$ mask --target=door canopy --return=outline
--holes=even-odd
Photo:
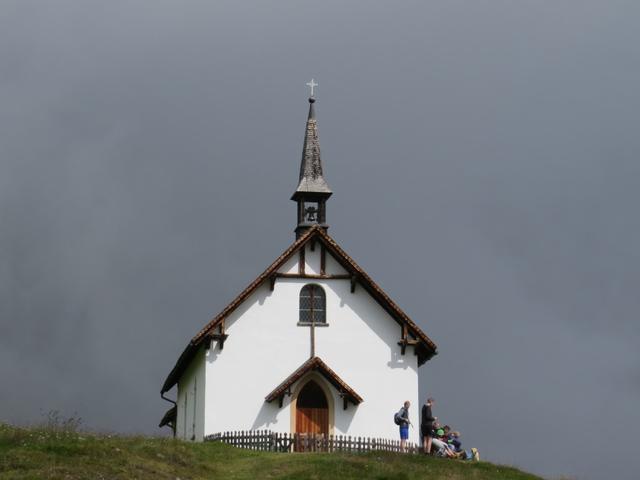
[[[343,406],[346,411],[349,402],[356,406],[363,401],[362,397],[358,394],[331,369],[318,357],[314,356],[305,362],[270,393],[265,397],[265,401],[269,403],[277,399],[279,400],[279,406],[282,407],[284,395],[291,395],[291,386],[309,372],[316,372],[323,376],[338,392],[343,399]]]

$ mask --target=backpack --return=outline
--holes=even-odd
[[[473,462],[474,461],[480,461],[480,456],[478,451],[476,447],[471,449]]]
[[[402,415],[403,409],[401,409],[401,410],[395,413],[394,416],[394,423],[397,425],[402,425],[403,421],[403,419]]]

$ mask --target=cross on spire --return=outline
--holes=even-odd
[[[313,78],[312,78],[310,82],[309,82],[305,84],[311,88],[311,97],[315,96],[314,95],[314,87],[318,86],[317,82],[316,84],[315,82]]]

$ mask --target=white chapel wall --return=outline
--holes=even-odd
[[[321,261],[320,252],[321,248],[320,244],[316,244],[314,249],[311,251],[311,245],[307,244],[305,247],[305,272],[308,274],[321,274]]]
[[[205,397],[206,387],[206,381],[204,355],[204,349],[201,349],[196,355],[180,379],[178,384],[176,420],[176,437],[185,440],[202,440],[204,432]]]
[[[333,257],[332,255],[327,254],[325,261],[325,273],[328,275],[335,275],[346,274],[347,272]]]
[[[411,420],[414,425],[418,425],[418,390],[417,359],[411,347],[407,349],[405,355],[401,355],[400,348],[397,343],[401,335],[401,327],[360,285],[356,285],[356,292],[350,293],[350,280],[333,280],[324,285],[327,298],[327,317],[328,327],[316,330],[316,354],[365,400],[357,408],[349,404],[348,409],[337,408],[335,423],[337,433],[389,438],[397,438],[399,429],[393,422],[393,415],[406,399],[414,405],[410,410]],[[418,432],[412,432],[413,440],[418,441]]]
[[[417,426],[419,409],[417,359],[411,346],[403,356],[397,343],[400,338],[400,326],[370,296],[359,284],[351,294],[349,279],[313,279],[278,278],[273,292],[266,281],[226,320],[226,331],[229,336],[222,351],[216,341],[206,353],[206,381],[204,435],[230,430],[268,429],[283,432],[291,432],[290,397],[285,396],[283,407],[279,408],[278,401],[266,403],[263,398],[310,357],[310,328],[297,326],[300,289],[307,283],[317,283],[326,290],[328,327],[316,327],[316,354],[363,398],[364,402],[355,408],[351,403],[346,411],[342,409],[342,401],[332,387],[335,406],[335,434],[396,438],[399,434],[392,418],[404,400],[412,401],[411,420]],[[308,247],[305,256],[307,273],[314,273],[319,266],[320,244],[312,253]],[[327,273],[336,274],[345,273],[341,266],[327,253],[326,259]],[[279,270],[292,273],[298,270],[297,254]],[[418,441],[418,432],[411,430],[412,440]]]
[[[289,417],[287,411],[278,408],[277,402],[265,404],[264,397],[307,359],[309,354],[308,330],[296,327],[298,298],[281,288],[282,283],[278,280],[272,293],[267,282],[260,286],[226,321],[226,333],[229,335],[222,350],[217,342],[212,342],[212,347],[206,354],[206,372],[207,376],[205,434],[234,430],[267,429],[289,432]],[[296,303],[292,311],[291,302]]]
[[[284,273],[298,273],[298,263],[299,263],[297,254],[295,254],[290,258],[279,268],[279,272]]]

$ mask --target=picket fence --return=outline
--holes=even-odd
[[[377,438],[355,437],[340,435],[329,435],[309,433],[282,433],[265,430],[248,430],[219,433],[213,434],[205,437],[204,441],[217,441],[241,448],[255,450],[281,452],[338,452],[361,453],[376,451],[377,452],[401,452],[399,440],[393,440]],[[414,454],[419,453],[419,448],[415,443],[407,442],[404,453]]]

